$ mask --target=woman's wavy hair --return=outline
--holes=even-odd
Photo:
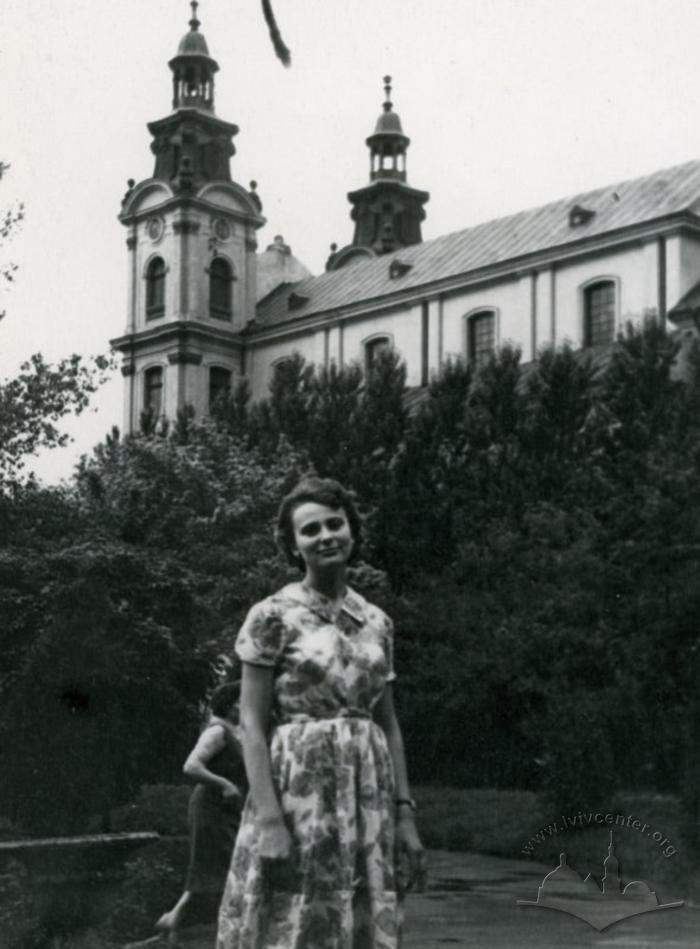
[[[296,549],[292,519],[294,510],[302,504],[311,502],[323,505],[334,510],[342,509],[347,517],[353,540],[353,549],[348,563],[354,563],[359,559],[362,537],[362,522],[355,501],[354,494],[346,489],[335,479],[305,476],[282,501],[279,509],[276,536],[278,546],[290,564],[302,569],[304,565],[303,560]]]
[[[209,701],[209,705],[212,713],[219,718],[223,718],[227,717],[233,707],[240,699],[241,684],[240,681],[224,683],[213,690]]]

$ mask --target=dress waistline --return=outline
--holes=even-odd
[[[370,712],[357,709],[349,709],[347,710],[341,710],[334,714],[322,715],[311,715],[304,713],[296,713],[287,715],[277,723],[277,727],[285,725],[314,722],[327,722],[351,720],[373,720]]]

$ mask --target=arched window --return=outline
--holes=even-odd
[[[212,411],[216,405],[222,403],[229,398],[231,391],[231,385],[232,375],[231,371],[221,367],[212,366],[209,371],[209,410]]]
[[[144,374],[144,410],[150,413],[155,420],[162,414],[163,408],[163,368],[159,366],[148,369]]]
[[[232,286],[233,276],[230,264],[223,257],[216,257],[212,260],[209,270],[210,292],[210,315],[215,318],[222,319],[230,319],[232,314]]]
[[[585,347],[593,347],[613,343],[615,332],[615,312],[616,308],[615,291],[615,282],[611,280],[603,280],[587,286],[584,291],[583,343]]]
[[[391,351],[392,347],[392,343],[390,337],[386,336],[379,336],[368,340],[365,344],[365,368],[366,376],[371,375],[375,366],[383,353]]]
[[[478,368],[488,362],[494,352],[496,340],[495,315],[493,311],[482,311],[473,314],[468,318],[467,333],[467,357],[469,362]]]
[[[156,257],[149,262],[146,274],[146,319],[153,319],[162,316],[164,312],[165,296],[165,275],[166,271],[164,259]]]

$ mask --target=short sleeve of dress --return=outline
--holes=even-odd
[[[251,608],[238,634],[235,645],[235,652],[243,662],[261,666],[274,667],[281,656],[285,643],[284,624],[278,610],[265,601],[261,601]]]
[[[388,672],[386,679],[387,682],[392,682],[396,679],[396,675],[394,667],[394,628],[392,620],[385,614],[384,617],[385,624],[384,637],[384,649],[387,661]]]

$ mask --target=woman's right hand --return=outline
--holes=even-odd
[[[226,803],[238,803],[242,796],[240,791],[235,784],[227,780],[225,784],[222,788],[222,797]]]
[[[260,834],[258,840],[258,851],[261,858],[268,860],[284,860],[290,856],[292,847],[292,838],[281,816],[264,820],[259,821]]]

